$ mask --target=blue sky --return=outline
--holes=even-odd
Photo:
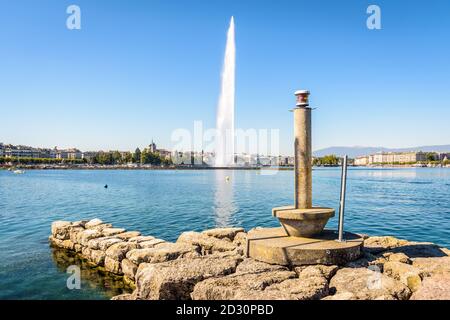
[[[236,26],[237,67],[236,72],[236,128],[280,129],[282,154],[292,154],[292,114],[288,111],[294,104],[293,92],[297,89],[310,89],[312,105],[319,107],[313,114],[313,148],[355,145],[397,147],[450,143],[449,121],[450,117],[450,1],[283,1],[185,0],[181,1],[55,0],[0,0],[0,142],[41,146],[79,147],[83,150],[100,149],[132,150],[137,146],[146,146],[153,137],[161,147],[171,148],[171,132],[178,128],[192,129],[194,120],[202,120],[206,128],[214,127],[226,33],[230,17],[234,14]],[[82,13],[82,30],[66,29],[66,7],[71,4],[79,5]],[[372,3],[381,7],[382,30],[369,30],[366,26],[366,9]]]

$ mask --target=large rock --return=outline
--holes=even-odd
[[[256,273],[270,271],[274,271],[279,270],[284,271],[288,270],[286,267],[278,265],[273,265],[258,261],[251,258],[246,258],[248,259],[245,259],[238,265],[236,269],[236,273]]]
[[[350,292],[341,292],[341,293],[324,297],[322,300],[356,300],[356,298],[354,294]]]
[[[338,266],[336,265],[311,265],[309,266],[305,266],[295,267],[294,270],[299,276],[300,277],[304,278],[305,277],[323,277],[328,280],[332,278],[331,277],[335,275],[336,271],[338,270]]]
[[[102,231],[103,235],[106,236],[113,236],[122,233],[124,233],[126,230],[122,228],[104,228]]]
[[[75,245],[74,244],[71,240],[62,240],[55,238],[52,236],[50,236],[49,239],[50,242],[53,247],[61,248],[69,250],[74,250]]]
[[[120,262],[121,260],[125,258],[127,252],[131,250],[133,250],[139,248],[139,244],[135,243],[124,242],[120,242],[112,245],[106,250],[106,255],[111,258],[115,260]]]
[[[196,284],[191,296],[195,300],[225,300],[246,299],[250,291],[261,291],[273,284],[279,283],[292,278],[296,276],[295,272],[280,270],[272,271],[254,273],[246,273],[232,274],[224,277],[212,278],[208,279]]]
[[[246,246],[247,238],[247,233],[243,232],[238,232],[235,236],[233,242],[235,245],[240,246]]]
[[[350,292],[354,294],[356,299],[365,300],[373,300],[379,298],[383,298],[390,297],[401,300],[405,300],[409,298],[411,294],[410,288],[398,281],[379,272],[364,268],[344,268],[337,271],[335,276],[330,280],[330,289],[339,294],[343,292]]]
[[[90,249],[89,251],[88,260],[92,263],[98,266],[103,266],[105,261],[105,256],[106,258],[105,252],[100,250],[94,250]]]
[[[139,243],[140,247],[143,248],[152,248],[157,247],[162,244],[166,243],[166,241],[161,239],[151,239],[153,240],[148,240],[140,242]]]
[[[81,251],[81,255],[86,259],[89,261],[90,261],[91,257],[91,251],[93,250],[87,247],[82,247]]]
[[[391,252],[387,252],[381,255],[389,261],[394,262],[399,262],[409,264],[411,264],[411,259],[405,254],[401,252],[395,253]]]
[[[81,253],[82,251],[83,246],[79,244],[74,244],[74,248],[73,250],[78,253]]]
[[[132,237],[128,239],[128,242],[134,242],[141,243],[146,241],[150,241],[155,239],[155,237],[151,236],[140,236],[142,235],[138,236]]]
[[[102,241],[99,242],[98,246],[100,250],[105,251],[111,246],[114,244],[125,242],[123,240],[116,238],[113,237],[113,238],[106,239]]]
[[[69,236],[71,241],[75,244],[79,244],[78,241],[78,234],[84,231],[85,229],[84,227],[80,226],[72,226],[69,231]]]
[[[195,247],[188,244],[180,243],[164,243],[155,248],[148,248],[132,250],[128,252],[126,256],[128,260],[138,265],[141,263],[156,263],[163,262],[185,257],[191,258],[199,256],[198,247]]]
[[[73,222],[72,223],[72,227],[80,227],[85,228],[86,223],[90,221],[87,220],[81,220]]]
[[[273,290],[239,290],[234,294],[233,300],[297,300],[296,296],[283,291]]]
[[[359,259],[352,261],[348,262],[345,266],[350,268],[373,267],[374,267],[382,272],[384,263],[388,261],[383,255],[379,256],[378,256],[364,250],[362,255]]]
[[[71,227],[71,223],[67,221],[56,221],[52,223],[51,227],[51,231],[52,235],[55,239],[62,240],[66,240],[70,239],[70,235],[69,232]]]
[[[437,274],[433,276],[429,277],[423,279],[421,287],[411,296],[411,300],[450,300],[450,273],[445,273],[443,274]]]
[[[100,243],[101,243],[108,240],[115,239],[117,240],[118,239],[110,236],[106,236],[108,237],[101,237],[92,239],[87,242],[87,246],[91,249],[98,250],[100,250]]]
[[[123,274],[129,278],[129,279],[134,280],[136,272],[137,272],[138,266],[128,259],[123,259],[121,262],[121,267]]]
[[[180,235],[176,243],[186,243],[190,244],[194,246],[199,246],[203,254],[208,254],[216,252],[220,252],[229,251],[235,250],[237,246],[231,242],[213,237],[200,233],[191,231],[193,232],[185,232]]]
[[[97,218],[96,218],[94,219],[93,219],[87,222],[84,227],[87,229],[90,229],[98,226],[104,223],[103,222],[103,221]]]
[[[370,237],[364,240],[364,250],[369,252],[372,253],[378,253],[389,250],[393,248],[398,247],[404,245],[408,243],[408,241],[395,238],[396,237],[388,236],[373,236],[375,237]]]
[[[265,291],[271,291],[273,290],[281,293],[288,294],[294,296],[298,300],[317,300],[322,298],[328,295],[329,291],[329,287],[328,282],[326,278],[322,276],[310,276],[306,274],[301,274],[299,278],[286,280],[280,283],[269,286]]]
[[[103,236],[101,232],[96,230],[88,229],[87,230],[77,233],[77,243],[78,243],[84,246],[87,246],[89,241],[93,239],[102,237]]]
[[[242,228],[233,228],[229,227],[231,228],[218,228],[206,230],[201,233],[220,239],[227,239],[231,241],[233,241],[236,235],[236,234],[246,231]]]
[[[412,265],[420,270],[423,276],[432,276],[438,274],[450,274],[450,256],[443,256],[445,257],[423,258],[414,258]]]
[[[136,289],[139,298],[149,300],[186,300],[190,299],[190,295],[196,283],[208,278],[227,275],[235,271],[236,267],[240,261],[239,257],[233,256],[224,257],[222,256],[211,255],[192,259],[179,259],[161,263],[153,264],[142,263],[139,267],[136,276]]]
[[[129,239],[137,237],[141,235],[141,233],[137,231],[129,231],[127,232],[120,233],[114,236],[116,236],[117,237],[123,240],[124,240],[128,241]]]
[[[411,291],[414,292],[420,288],[422,280],[421,273],[419,269],[411,265],[405,263],[393,261],[389,261],[384,264],[384,269],[383,273],[394,278],[394,279],[398,280],[410,288]]]
[[[96,230],[102,232],[103,235],[103,231],[107,229],[112,229],[112,224],[108,224],[105,223],[89,228],[89,230]]]
[[[108,256],[106,256],[104,262],[105,269],[110,272],[118,275],[122,275],[123,274],[121,266],[121,262],[111,258]]]

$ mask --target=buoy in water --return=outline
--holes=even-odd
[[[228,176],[227,175],[225,179],[227,180],[225,181],[230,181],[230,177]]]
[[[108,186],[106,183],[104,187],[105,189],[109,187]]]

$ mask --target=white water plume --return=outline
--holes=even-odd
[[[218,104],[216,126],[217,131],[215,155],[215,166],[220,167],[234,166],[234,138],[234,120],[235,98],[235,37],[234,18],[231,17],[230,25],[228,31],[224,62],[222,73],[221,93]]]

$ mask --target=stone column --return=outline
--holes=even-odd
[[[293,111],[294,115],[295,160],[295,209],[308,209],[312,208],[312,176],[311,123],[311,110],[308,99],[309,95],[309,91],[305,90],[300,90],[295,92],[297,99],[297,103],[296,107]]]

